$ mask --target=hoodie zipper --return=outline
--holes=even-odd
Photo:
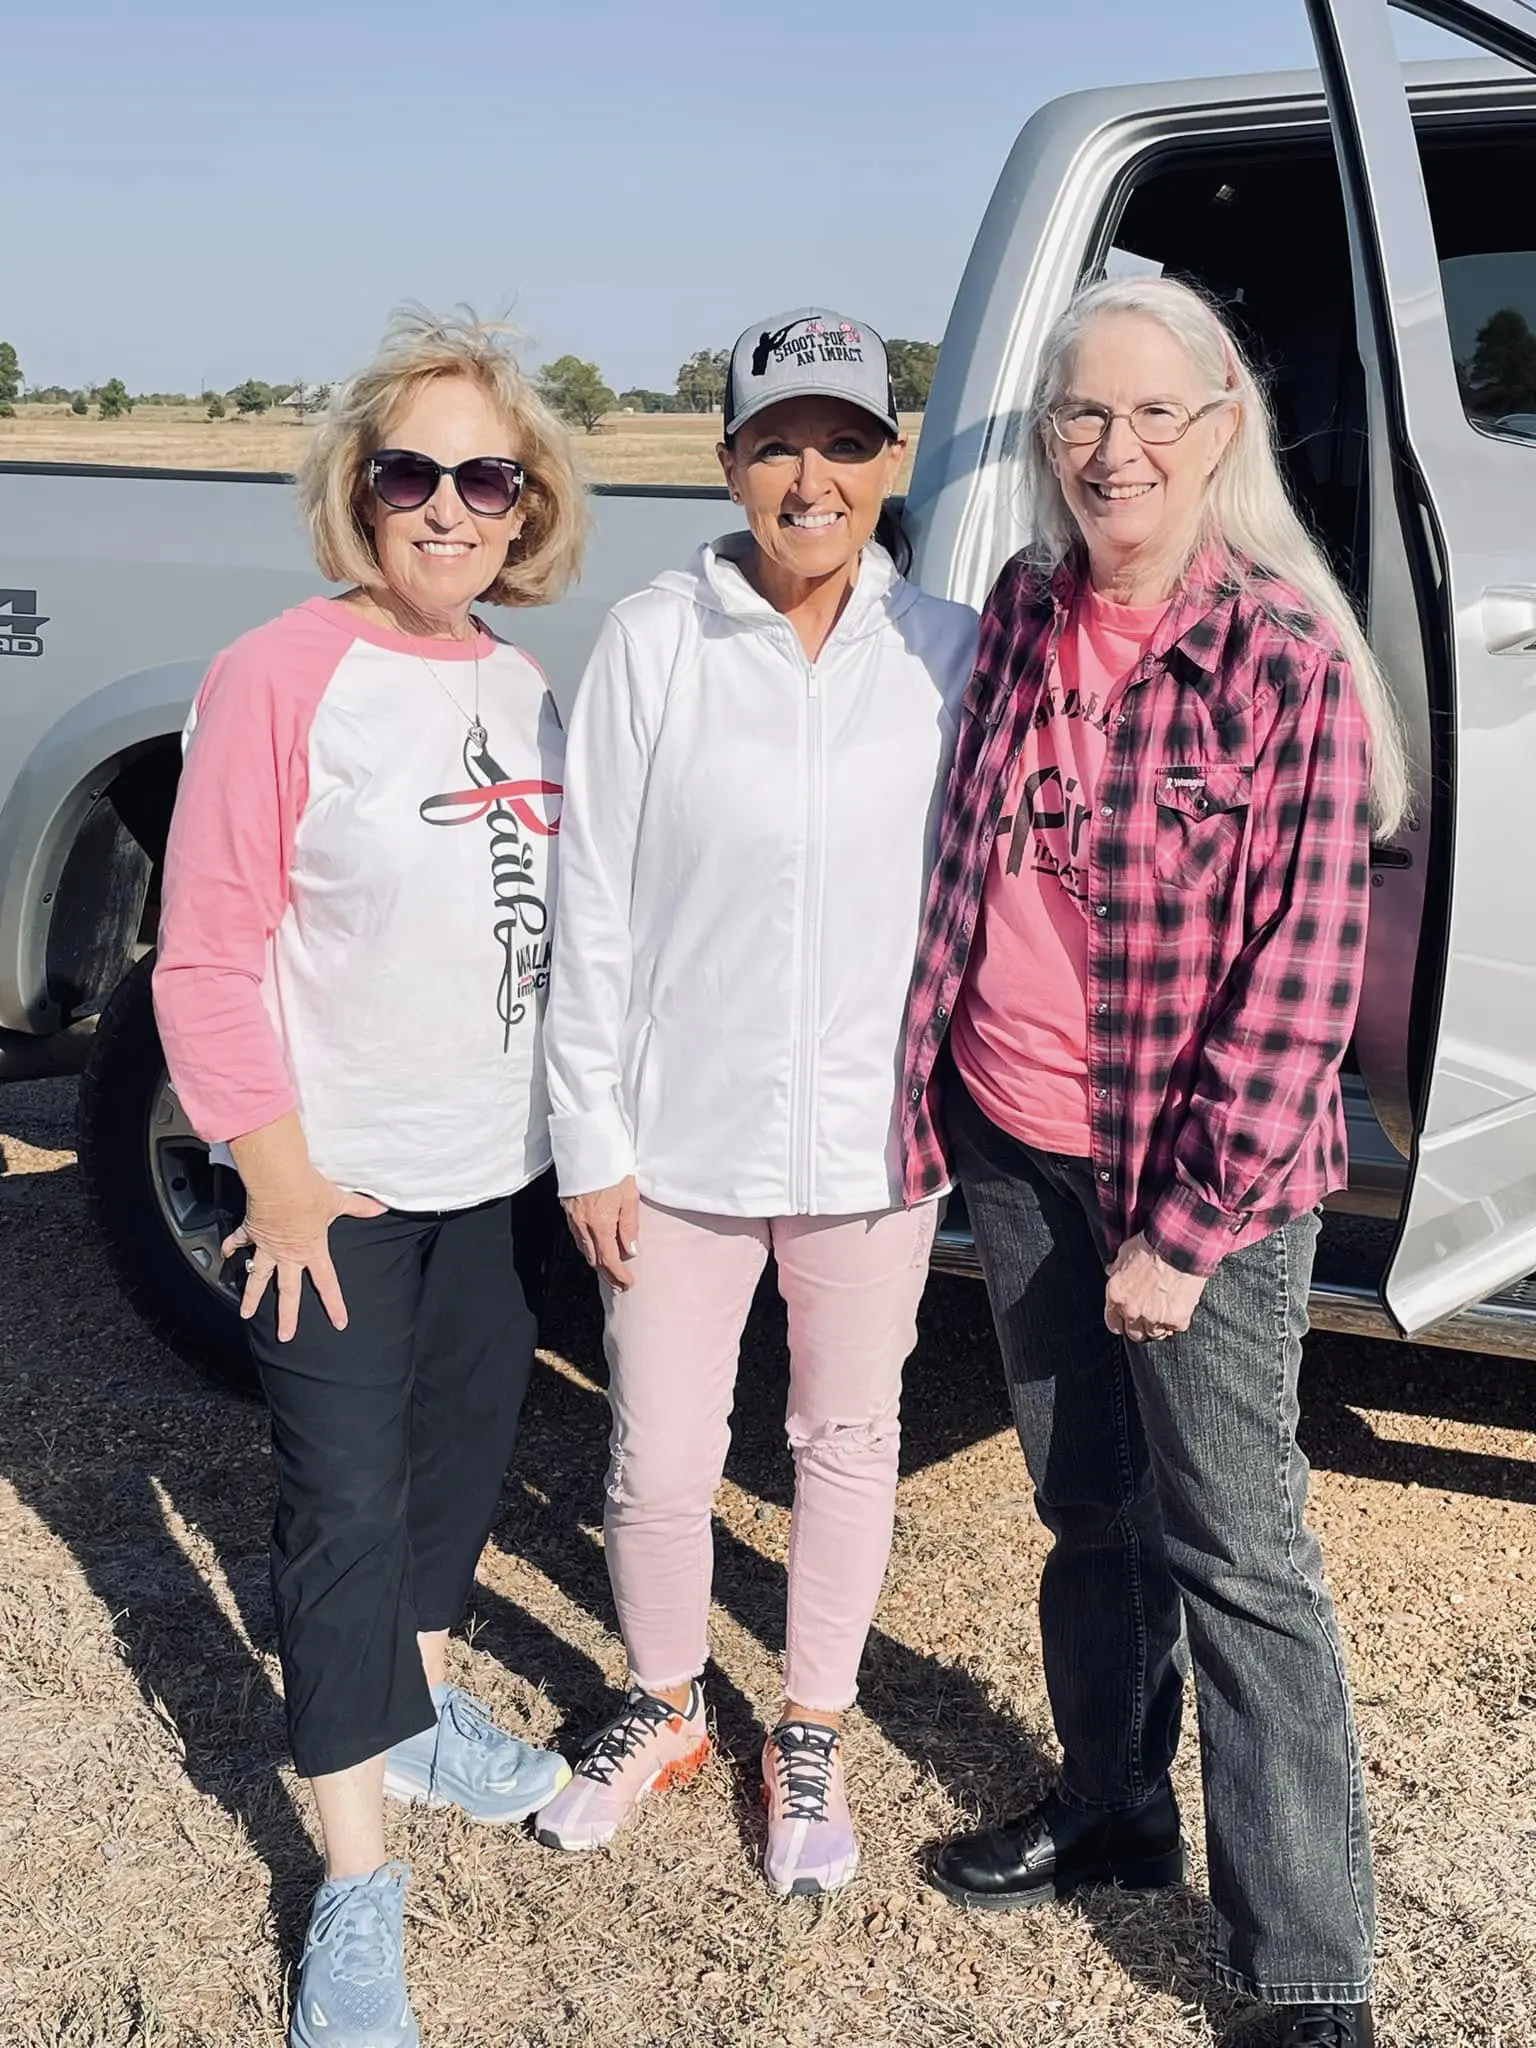
[[[791,629],[794,644],[804,670],[806,693],[806,857],[801,939],[799,1032],[792,1065],[791,1125],[793,1209],[796,1214],[813,1214],[815,1191],[814,1107],[817,1093],[821,942],[824,905],[825,861],[825,767],[822,707],[817,663],[809,659]]]

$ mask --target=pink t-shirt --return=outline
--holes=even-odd
[[[951,1046],[961,1077],[987,1118],[1028,1144],[1060,1155],[1086,1157],[1090,1150],[1086,1055],[1087,911],[1085,902],[1087,835],[1114,701],[1147,648],[1168,607],[1130,607],[1112,602],[1088,589],[1063,630],[1057,661],[1010,779],[984,889],[981,920],[953,1020]]]

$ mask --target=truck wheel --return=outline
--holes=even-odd
[[[150,956],[140,961],[120,983],[100,1019],[79,1090],[78,1153],[90,1207],[121,1285],[143,1320],[180,1356],[243,1393],[259,1392],[238,1313],[244,1259],[224,1261],[219,1246],[244,1216],[244,1190],[233,1168],[212,1165],[207,1144],[194,1132],[169,1082],[153,1011]],[[549,1172],[513,1197],[514,1257],[530,1307],[539,1315],[550,1291],[576,1264]]]
[[[233,1169],[212,1165],[207,1146],[192,1129],[169,1082],[152,1007],[152,955],[141,960],[118,985],[99,1021],[78,1097],[78,1151],[90,1208],[116,1275],[133,1306],[158,1336],[183,1358],[244,1393],[257,1391],[238,1313],[240,1261],[224,1262],[219,1246],[243,1215],[243,1189]]]

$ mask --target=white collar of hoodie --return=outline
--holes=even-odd
[[[748,532],[732,532],[700,547],[685,570],[664,572],[651,587],[671,591],[749,628],[785,625],[784,616],[755,589],[741,567],[756,545]],[[862,549],[855,582],[847,604],[826,643],[824,653],[839,643],[866,637],[906,611],[920,595],[915,587],[899,574],[889,553],[873,539]]]

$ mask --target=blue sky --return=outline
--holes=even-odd
[[[1311,49],[1302,0],[774,0],[686,6],[671,0],[414,0],[275,0],[250,11],[175,0],[57,0],[6,9],[0,155],[0,337],[14,341],[31,380],[74,384],[120,374],[133,390],[223,388],[245,377],[330,379],[367,356],[392,305],[408,297],[515,317],[535,363],[569,350],[596,359],[613,385],[670,385],[678,362],[776,307],[822,297],[896,336],[937,338],[992,183],[1020,126],[1044,100],[1081,86],[1307,64]],[[1406,23],[1401,40],[1409,55],[1437,49],[1432,32]]]

